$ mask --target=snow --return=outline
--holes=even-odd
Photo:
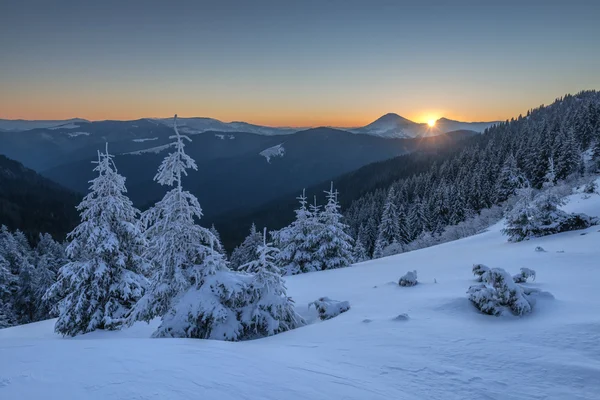
[[[87,136],[91,135],[91,133],[87,132],[70,132],[66,134],[70,137]],[[53,129],[55,128],[50,128]]]
[[[143,138],[133,139],[132,141],[137,143],[141,143],[149,141],[154,141],[160,139],[157,137],[154,137],[150,138]]]
[[[79,125],[77,125],[73,123],[69,123],[61,125],[47,128],[51,130],[64,129],[74,129],[79,128]]]
[[[157,154],[165,150],[169,149],[172,145],[172,143],[168,143],[170,144],[167,144],[150,148],[136,151],[127,153],[124,154],[133,155],[141,155],[145,153],[153,153]]]
[[[260,152],[259,155],[263,156],[267,160],[267,164],[271,162],[271,158],[278,157],[283,157],[285,154],[285,148],[283,147],[283,143],[282,143],[275,146],[270,147]]]
[[[191,118],[178,118],[180,132],[192,135],[210,131],[227,132],[244,132],[267,136],[292,134],[307,128],[277,127],[273,127],[256,125],[243,122],[223,122],[217,119],[202,117],[195,117]],[[158,118],[149,120],[153,122],[171,126],[173,123],[173,118]]]
[[[286,277],[287,294],[295,300],[297,309],[310,325],[265,339],[237,343],[188,339],[149,339],[159,322],[140,323],[120,332],[99,331],[67,340],[52,333],[54,320],[0,330],[0,398],[5,399],[216,399],[445,399],[597,399],[600,392],[600,278],[600,226],[510,244],[501,233],[503,222],[478,235],[420,250],[358,264],[352,267]],[[537,270],[537,280],[527,286],[553,293],[555,299],[540,297],[527,317],[481,315],[467,299],[466,290],[476,282],[470,269],[478,262],[516,274],[522,266]],[[320,322],[314,309],[307,304],[322,296],[349,301],[352,309],[330,320]],[[572,195],[564,210],[600,216],[600,196]],[[397,286],[398,277],[411,269],[418,269],[419,285],[409,289]],[[533,251],[539,245],[547,252]]]
[[[50,129],[52,128],[56,129],[61,128],[74,129],[69,127],[81,122],[90,122],[84,119],[74,118],[76,119],[62,120],[10,120],[0,119],[0,131],[19,132],[34,129],[46,128]]]

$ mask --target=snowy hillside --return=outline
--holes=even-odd
[[[67,340],[52,333],[53,320],[0,330],[0,398],[18,399],[274,399],[597,399],[600,392],[600,295],[597,286],[600,281],[600,226],[514,244],[506,242],[500,222],[484,233],[458,241],[361,264],[348,268],[287,277],[288,292],[311,325],[266,339],[236,343],[181,339],[148,339],[154,327],[142,323],[121,332],[96,332]],[[521,266],[537,270],[537,280],[530,285],[552,293],[556,298],[539,300],[532,314],[523,318],[486,316],[477,312],[467,299],[465,291],[475,282],[470,268],[475,262],[516,272]],[[321,296],[350,301],[351,310],[329,321],[316,322],[314,310],[308,311],[307,304]],[[572,195],[565,210],[600,216],[600,196]],[[414,287],[398,287],[398,277],[416,268],[420,284]],[[405,312],[409,319],[395,318]],[[533,251],[539,245],[547,251]]]

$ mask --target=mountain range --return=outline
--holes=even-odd
[[[288,194],[293,197],[304,188],[332,179],[371,163],[385,160],[411,152],[436,149],[463,138],[475,135],[493,123],[469,123],[440,119],[435,129],[429,129],[426,124],[418,124],[394,114],[387,114],[367,126],[355,129],[338,129],[325,127],[305,129],[260,126],[241,122],[226,123],[210,118],[178,118],[178,129],[192,139],[185,149],[197,162],[199,170],[191,172],[184,182],[187,188],[198,197],[203,207],[205,216],[211,219],[231,213],[241,214]],[[81,119],[57,121],[14,121],[0,120],[0,153],[19,162],[72,191],[82,194],[87,192],[90,180],[94,175],[92,161],[96,159],[98,150],[103,150],[107,142],[121,174],[126,177],[129,195],[138,207],[145,208],[161,198],[166,189],[153,181],[157,168],[169,149],[173,132],[173,118],[150,119],[145,118],[133,121],[88,121]]]

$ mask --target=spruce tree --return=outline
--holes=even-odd
[[[215,237],[214,250],[221,254],[226,258],[226,254],[225,249],[222,243],[220,235],[214,224],[212,224],[209,230],[214,236]]]
[[[524,184],[524,179],[517,165],[516,159],[512,153],[505,160],[496,183],[495,192],[495,203],[501,203],[507,200],[516,193],[516,190]]]
[[[257,255],[256,250],[261,243],[263,243],[263,237],[262,233],[257,231],[254,222],[251,227],[249,235],[245,239],[239,246],[234,249],[231,255],[229,267],[234,270],[238,270],[240,266],[256,260]]]
[[[361,225],[359,229],[352,253],[352,258],[354,263],[358,263],[363,262],[369,260],[368,252],[364,244],[365,230],[364,225]]]
[[[384,249],[394,243],[398,243],[400,238],[397,208],[395,204],[395,188],[392,186],[389,191],[384,205],[381,220],[379,227],[378,235],[375,246],[374,258],[380,258]]]
[[[117,329],[122,323],[127,313],[143,294],[147,281],[142,275],[146,263],[141,255],[145,243],[137,222],[138,212],[126,195],[125,178],[118,174],[112,157],[107,151],[103,154],[99,153],[99,158],[94,169],[99,175],[91,181],[90,191],[78,206],[82,221],[68,236],[71,241],[67,248],[68,263],[59,270],[58,280],[48,291],[46,298],[62,297],[57,307],[59,316],[55,328],[56,332],[66,335],[73,336],[93,331],[97,329]]]
[[[162,185],[173,186],[156,205],[145,212],[142,217],[148,244],[146,257],[152,261],[154,274],[150,287],[137,304],[129,319],[130,325],[136,320],[149,321],[157,316],[162,318],[161,324],[153,334],[154,337],[182,337],[227,340],[238,340],[243,331],[238,315],[237,307],[241,305],[241,297],[245,289],[242,277],[232,274],[227,267],[224,256],[215,250],[217,239],[213,233],[196,223],[202,216],[202,210],[196,197],[182,188],[182,176],[187,174],[188,169],[198,170],[195,161],[185,153],[185,141],[192,141],[186,136],[180,135],[177,126],[177,115],[174,120],[174,152],[167,155],[160,166],[154,180]]]
[[[292,275],[302,273],[317,271],[320,269],[320,262],[315,258],[316,242],[315,233],[313,229],[314,221],[314,216],[308,209],[304,190],[302,195],[297,198],[301,206],[295,211],[296,219],[289,226],[285,227],[278,231],[273,233],[274,241],[280,250],[276,258],[276,263],[282,270],[285,275]]]
[[[245,327],[245,339],[252,339],[272,335],[294,329],[305,324],[304,320],[295,310],[293,300],[287,296],[285,284],[281,276],[281,271],[274,261],[278,250],[266,241],[266,228],[262,236],[263,242],[256,248],[256,259],[244,265],[240,269],[254,275],[250,285],[250,305],[244,308],[241,317]]]
[[[320,223],[316,231],[318,247],[316,250],[316,254],[321,263],[321,270],[341,268],[349,266],[352,262],[352,257],[353,239],[347,232],[348,226],[342,222],[342,216],[338,199],[338,192],[333,190],[333,181],[329,191],[325,191],[327,199],[327,203],[323,211],[318,214],[318,218]]]

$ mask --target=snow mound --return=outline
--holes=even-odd
[[[413,286],[417,285],[418,281],[417,280],[417,271],[415,270],[413,271],[409,271],[404,275],[400,278],[399,283],[400,286]]]
[[[314,306],[318,312],[320,320],[327,320],[335,317],[349,310],[350,309],[350,305],[348,301],[341,301],[333,300],[327,297],[323,297],[313,302],[309,303],[309,307]]]
[[[263,156],[267,160],[267,164],[271,162],[271,158],[278,157],[283,157],[285,154],[285,148],[283,147],[283,143],[275,146],[273,146],[264,150],[259,153],[259,155]]]

